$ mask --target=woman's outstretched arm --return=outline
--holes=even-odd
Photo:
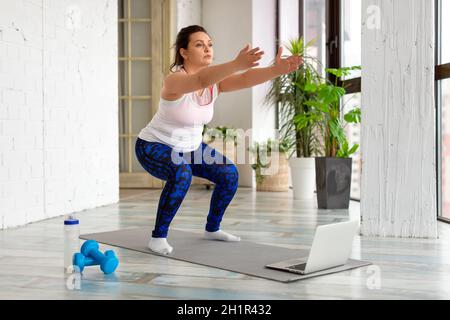
[[[242,75],[244,79],[244,83],[249,87],[251,87],[260,84],[278,77],[282,75],[290,73],[296,70],[303,62],[302,57],[297,55],[293,55],[288,57],[284,59],[281,58],[283,48],[279,46],[279,48],[275,61],[274,65],[264,68],[250,69],[244,73]]]

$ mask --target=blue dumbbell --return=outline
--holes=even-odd
[[[115,271],[119,263],[119,261],[112,250],[108,255],[102,253],[98,250],[99,246],[97,242],[93,240],[87,240],[82,246],[80,251],[84,256],[92,259],[99,264],[101,269],[105,274],[109,274]]]
[[[83,271],[86,266],[90,266],[99,265],[99,263],[95,260],[89,257],[87,257],[80,253],[75,253],[73,257],[73,265],[78,267],[80,273],[83,272]],[[110,250],[109,250],[105,252],[105,256],[110,257],[115,257],[115,255],[114,251]]]

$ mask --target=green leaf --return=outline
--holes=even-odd
[[[313,83],[306,83],[304,87],[304,89],[306,92],[313,93],[317,91],[317,85]]]
[[[359,108],[355,108],[349,112],[344,116],[344,120],[348,123],[360,123],[361,121],[361,109]]]
[[[314,44],[315,44],[315,43],[317,40],[317,38],[315,38],[311,40],[305,45],[305,48],[307,48]]]
[[[327,67],[326,72],[334,75],[339,78],[342,77],[342,69],[328,68]]]
[[[342,149],[344,152],[348,152],[348,143],[349,142],[345,141],[342,146]]]
[[[329,125],[331,134],[331,138],[336,138],[340,146],[343,145],[346,141],[346,139],[344,131],[341,125],[340,124],[338,119],[335,119],[331,121],[330,120]]]
[[[340,98],[344,96],[346,92],[344,88],[332,85],[324,84],[319,87],[318,94],[318,98],[323,101],[323,103],[327,104],[338,103],[340,99]]]
[[[340,158],[345,158],[346,156],[346,155],[342,150],[338,150],[336,154],[337,157]]]
[[[344,88],[335,86],[332,88],[334,88],[334,92],[338,95],[339,98],[344,96],[346,92],[346,90]]]
[[[311,100],[310,101],[306,101],[303,103],[307,106],[309,106],[315,108],[324,113],[328,114],[330,111],[330,110],[327,105],[319,101]]]
[[[348,153],[350,155],[356,152],[359,147],[359,144],[355,144],[350,150]]]
[[[306,113],[304,114],[300,114],[294,117],[294,121],[297,127],[297,130],[302,130],[304,129],[312,126],[319,121],[320,117],[316,115],[311,113]]]

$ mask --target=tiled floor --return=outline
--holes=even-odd
[[[358,237],[354,240],[352,257],[373,262],[372,266],[286,284],[143,253],[101,245],[101,250],[114,249],[120,260],[120,265],[114,275],[105,276],[95,267],[87,268],[81,277],[63,274],[63,218],[59,217],[28,225],[22,228],[0,231],[0,299],[337,299],[450,299],[450,225],[439,223],[440,238],[436,240],[414,239],[390,239]],[[244,240],[292,248],[309,248],[315,227],[319,225],[359,218],[359,203],[352,202],[349,210],[318,210],[315,201],[305,201],[293,200],[292,191],[285,193],[266,193],[240,187],[223,218],[222,229],[238,235]],[[81,212],[77,214],[81,224],[81,234],[153,225],[158,201],[161,190],[122,190],[120,203]],[[201,232],[204,226],[212,190],[192,185],[170,228]]]

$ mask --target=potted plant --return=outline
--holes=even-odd
[[[314,94],[310,100],[305,102],[310,108],[307,112],[296,116],[294,120],[298,128],[303,128],[312,124],[320,129],[321,136],[323,139],[323,151],[324,157],[315,157],[316,181],[318,207],[321,209],[349,209],[352,166],[352,159],[350,156],[357,151],[359,145],[355,144],[350,149],[345,132],[345,127],[350,123],[360,123],[361,119],[361,109],[357,107],[348,112],[342,117],[343,110],[345,106],[341,102],[343,97],[346,93],[344,82],[338,82],[341,78],[348,75],[352,70],[361,69],[358,65],[357,67],[334,69],[326,69],[326,73],[334,75],[335,81],[333,82],[325,79],[320,83],[315,83],[303,89]]]
[[[306,89],[317,86],[322,81],[321,76],[317,71],[315,65],[321,66],[320,62],[315,58],[308,55],[308,48],[312,45],[314,41],[304,44],[303,38],[292,39],[287,47],[292,55],[301,55],[304,62],[296,71],[286,75],[281,76],[272,80],[270,88],[265,100],[271,105],[276,104],[279,108],[278,113],[280,133],[284,140],[289,141],[288,150],[289,168],[290,166],[294,197],[296,199],[313,199],[315,187],[315,156],[319,154],[320,150],[319,134],[313,119],[310,121],[304,122],[302,126],[298,126],[296,120],[299,117],[308,113],[311,108],[306,102],[316,99],[317,93],[311,90]]]
[[[289,189],[289,183],[287,154],[289,142],[286,140],[279,141],[279,140],[268,139],[267,141],[260,143],[258,142],[254,142],[253,146],[248,148],[256,161],[252,164],[252,169],[255,170],[257,191],[274,192],[287,192]]]

